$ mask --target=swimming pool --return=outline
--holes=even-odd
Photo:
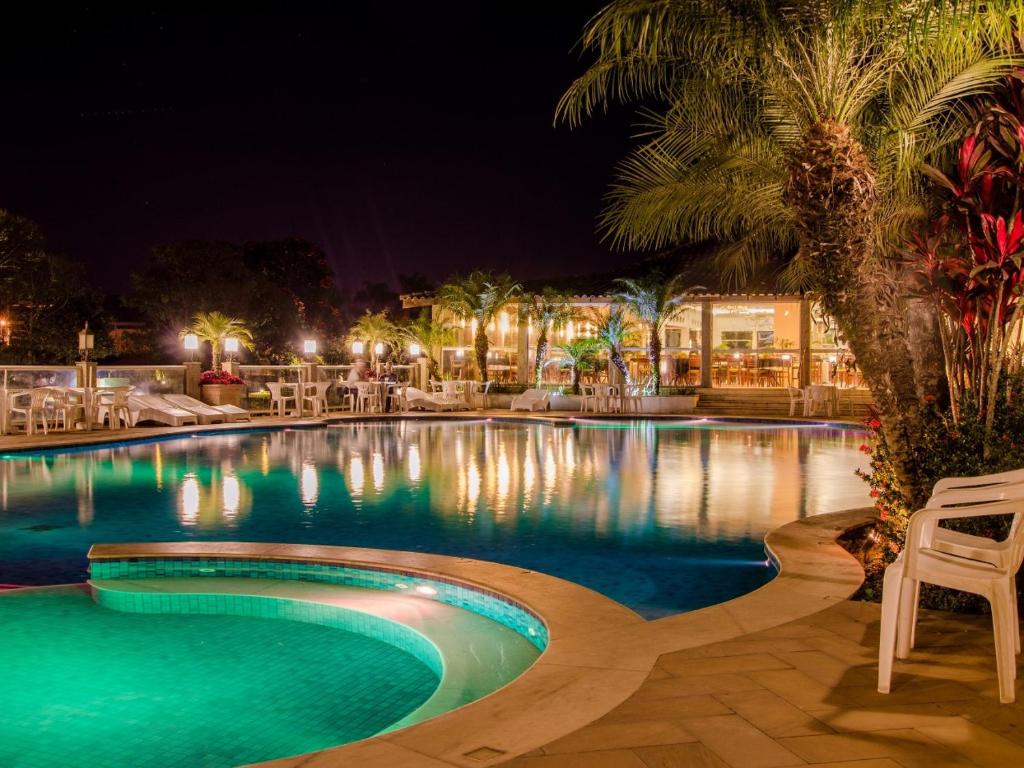
[[[0,462],[0,582],[42,584],[84,580],[86,551],[92,542],[188,540],[237,540],[337,544],[422,551],[492,560],[542,571],[591,587],[651,618],[720,602],[760,586],[773,576],[761,546],[766,531],[800,517],[869,504],[868,487],[853,474],[866,458],[857,450],[865,435],[853,429],[705,422],[597,422],[563,426],[492,421],[414,421],[354,423],[309,430],[259,431],[177,438],[145,443],[6,456]]]

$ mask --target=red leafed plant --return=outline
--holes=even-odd
[[[201,385],[225,385],[244,384],[244,380],[239,377],[222,370],[220,371],[208,370],[201,373],[200,382]]]
[[[927,165],[924,173],[942,187],[947,195],[941,215],[925,231],[915,234],[904,250],[917,289],[937,302],[953,416],[956,421],[965,402],[969,402],[991,432],[997,402],[1006,395],[1021,366],[1021,322],[1024,318],[1022,295],[1024,248],[1021,187],[1024,171],[1024,70],[1018,70],[996,94],[994,102],[981,111],[974,131],[961,142],[954,169],[949,174]]]

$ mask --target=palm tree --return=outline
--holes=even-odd
[[[549,287],[545,287],[540,294],[529,295],[522,298],[520,305],[521,311],[531,320],[538,330],[535,360],[535,386],[539,388],[542,383],[543,373],[550,344],[548,336],[549,329],[557,330],[576,317],[576,310],[568,301],[566,296]]]
[[[376,365],[378,361],[377,344],[382,343],[388,347],[393,348],[397,346],[400,335],[398,327],[388,316],[387,309],[373,314],[368,309],[353,325],[350,329],[346,339],[346,346],[350,346],[354,342],[362,342],[368,347],[372,364]]]
[[[229,338],[234,338],[238,340],[239,345],[250,351],[254,348],[253,336],[243,320],[225,315],[217,311],[197,313],[193,318],[191,324],[180,332],[181,337],[190,334],[195,334],[201,342],[208,342],[211,346],[211,369],[219,372],[222,368],[221,357],[224,341]]]
[[[940,391],[942,368],[935,319],[923,302],[909,301],[889,256],[907,225],[922,213],[925,202],[918,170],[923,160],[946,153],[971,121],[970,104],[1022,62],[1013,45],[1024,14],[1020,0],[993,0],[984,4],[949,0],[827,0],[787,3],[722,0],[614,0],[587,24],[581,45],[595,54],[595,62],[563,95],[556,114],[573,124],[615,100],[665,103],[663,110],[643,112],[645,141],[622,163],[601,223],[606,234],[623,247],[645,248],[712,240],[722,243],[717,256],[739,276],[773,255],[794,254],[786,279],[814,292],[847,338],[872,392],[903,488],[923,493],[912,450],[923,428],[921,397]]]
[[[438,361],[432,356],[434,349],[454,344],[457,337],[457,329],[442,320],[433,317],[429,308],[423,308],[417,318],[399,330],[407,341],[419,345],[423,353],[428,359],[430,377],[439,379]]]
[[[577,337],[564,343],[558,348],[560,355],[553,361],[562,367],[571,369],[571,385],[572,393],[578,395],[580,391],[580,377],[581,373],[595,370],[597,362],[597,357],[603,346],[599,339],[588,337]]]
[[[660,273],[655,272],[642,279],[619,279],[615,281],[621,288],[615,299],[627,307],[644,327],[647,333],[647,352],[650,368],[649,391],[644,393],[656,395],[660,392],[661,331],[666,323],[679,317],[687,308],[683,305],[689,298],[689,293],[700,286],[684,289],[679,274],[666,281]]]
[[[487,381],[487,358],[489,346],[486,330],[488,325],[502,308],[509,304],[520,291],[520,286],[506,274],[494,275],[480,271],[474,271],[465,277],[454,276],[439,288],[438,297],[441,306],[458,318],[475,321],[476,327],[474,342],[475,357],[481,383]]]
[[[634,334],[634,328],[625,311],[622,307],[613,305],[606,314],[594,310],[592,314],[596,339],[601,342],[608,354],[611,362],[619,371],[622,376],[626,390],[633,386],[628,367],[622,355],[622,347],[627,345],[629,340]]]

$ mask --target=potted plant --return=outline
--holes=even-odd
[[[246,393],[246,387],[244,381],[239,377],[224,371],[209,370],[202,373],[200,378],[201,398],[203,402],[213,405],[233,405],[241,407],[243,399]]]

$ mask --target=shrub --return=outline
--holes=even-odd
[[[201,374],[200,381],[200,385],[223,385],[244,384],[244,380],[237,376],[224,371],[207,370]]]

